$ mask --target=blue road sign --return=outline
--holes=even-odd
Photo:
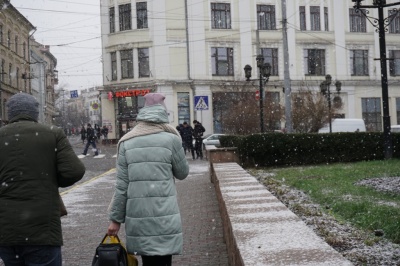
[[[72,90],[74,91],[70,91],[70,97],[73,98],[78,98],[79,97],[78,92],[77,90]]]
[[[209,110],[208,97],[209,96],[194,96],[194,102],[195,110]]]

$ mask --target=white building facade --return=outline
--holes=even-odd
[[[266,93],[284,104],[283,81],[285,64],[283,58],[282,9],[280,0],[179,0],[169,1],[101,0],[101,8],[102,18],[103,74],[104,87],[101,94],[102,104],[102,119],[113,125],[116,130],[108,137],[119,138],[133,126],[138,111],[143,105],[142,95],[148,92],[159,92],[165,95],[171,124],[176,125],[184,121],[191,122],[196,119],[202,122],[208,133],[225,131],[219,120],[221,110],[228,106],[231,98],[227,97],[224,107],[220,107],[224,93],[241,92],[255,93],[258,88],[258,82],[246,82],[243,69],[247,63],[253,67],[252,76],[257,78],[256,55],[261,53],[272,67],[271,77],[265,87]],[[328,73],[333,77],[333,85],[338,79],[342,83],[340,95],[331,85],[332,99],[342,102],[343,108],[338,116],[346,118],[363,118],[371,131],[382,131],[382,97],[380,65],[379,40],[376,30],[360,12],[355,12],[352,2],[347,0],[287,0],[287,27],[290,81],[293,93],[305,86],[317,90]],[[396,13],[386,35],[386,50],[388,57],[389,105],[392,124],[400,124],[400,16]],[[207,101],[205,110],[196,111],[196,95]],[[385,9],[385,17],[394,14],[392,7]],[[286,122],[282,119],[275,124],[277,130]],[[370,10],[370,16],[378,17],[377,10]]]

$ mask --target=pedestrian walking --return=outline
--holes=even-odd
[[[41,265],[62,266],[62,260],[61,247],[63,243],[61,224],[60,218],[62,202],[59,192],[59,187],[68,187],[81,179],[85,172],[85,168],[74,152],[63,130],[57,127],[51,127],[38,123],[39,103],[33,96],[25,93],[18,93],[9,98],[7,103],[9,124],[0,128],[0,141],[2,145],[0,151],[0,217],[0,257],[6,265]]]
[[[82,143],[83,145],[85,142],[86,136],[86,132],[87,133],[85,128],[82,124],[82,127],[80,131]]]
[[[95,139],[96,143],[99,143],[99,141],[101,138],[101,130],[99,125],[97,124],[95,124],[94,128],[96,140]]]
[[[109,130],[108,130],[107,126],[104,125],[102,129],[101,130],[101,134],[102,134],[104,139],[104,143],[107,144],[108,142],[108,134]]]
[[[87,124],[86,135],[87,141],[86,145],[82,154],[86,156],[87,153],[90,145],[92,145],[93,149],[95,153],[95,156],[98,156],[98,150],[96,146],[96,134],[93,128],[92,128],[90,123]]]
[[[193,144],[193,128],[185,121],[184,123],[183,121],[182,135],[182,139],[185,151],[190,151],[192,155],[193,161],[195,158],[195,156]]]
[[[202,149],[203,149],[202,145],[203,141],[203,135],[205,131],[205,129],[202,125],[201,123],[196,120],[193,121],[194,125],[193,135],[195,139],[195,143],[196,159],[200,158],[201,159],[203,158],[203,154]]]
[[[108,228],[108,235],[118,235],[121,223],[125,223],[127,253],[141,255],[144,266],[164,265],[170,266],[172,262],[172,255],[181,254],[183,242],[181,218],[177,201],[177,194],[174,177],[180,180],[185,179],[189,172],[188,162],[185,157],[180,136],[176,129],[168,124],[168,116],[164,102],[165,96],[157,93],[150,93],[144,96],[146,105],[139,111],[137,119],[138,124],[129,132],[122,137],[118,143],[117,172],[117,177],[115,192],[109,210],[109,215],[111,222]]]

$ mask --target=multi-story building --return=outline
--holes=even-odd
[[[23,75],[29,73],[30,67],[29,44],[29,39],[35,28],[9,1],[0,0],[0,85],[0,126],[8,121],[8,117],[6,103],[11,96],[22,91],[22,92],[31,93],[29,79],[23,79]]]
[[[96,124],[100,126],[101,124],[102,126],[101,117],[101,104],[99,96],[99,87],[91,87],[93,88],[89,88],[81,90],[81,96],[83,99],[84,108],[86,111],[89,123],[91,123],[92,127]]]
[[[22,79],[27,79],[31,81],[31,91],[33,96],[36,97],[39,103],[39,122],[42,123],[52,125],[53,123],[53,118],[56,114],[54,103],[55,101],[54,87],[58,84],[58,73],[56,69],[57,60],[50,52],[50,46],[45,46],[35,41],[33,37],[30,38],[30,74],[23,73]]]
[[[248,64],[253,66],[252,75],[257,78],[256,55],[261,53],[271,66],[271,76],[265,88],[268,98],[284,104],[283,83],[285,66],[289,68],[291,86],[293,93],[305,87],[318,91],[327,74],[333,76],[333,83],[340,79],[342,86],[338,95],[332,85],[332,98],[343,106],[338,116],[348,118],[363,118],[370,130],[382,131],[382,98],[380,61],[379,38],[374,26],[359,12],[354,9],[352,1],[344,0],[287,0],[287,29],[289,60],[286,64],[283,59],[282,9],[280,0],[214,0],[200,1],[196,0],[152,1],[101,0],[101,13],[109,16],[102,16],[103,73],[104,89],[102,95],[103,119],[110,121],[116,126],[116,134],[109,136],[118,138],[133,126],[137,111],[143,106],[142,95],[149,91],[157,91],[166,95],[166,102],[171,122],[176,125],[184,121],[201,120],[208,133],[225,130],[220,117],[229,115],[242,108],[237,98],[239,94],[254,93],[258,88],[258,82],[246,82],[243,67]],[[392,124],[400,124],[400,16],[394,6],[384,10],[386,16],[392,15],[386,36],[386,51],[390,58],[387,63],[389,68],[389,104]],[[271,126],[278,128],[285,123],[283,118],[276,122],[272,121]],[[202,111],[195,111],[198,102],[194,99],[202,99]],[[370,16],[378,17],[377,10],[370,10]]]

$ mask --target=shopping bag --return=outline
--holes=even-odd
[[[118,236],[111,236],[105,235],[105,236],[99,245],[96,249],[95,255],[92,262],[92,266],[138,266],[137,260],[135,256],[130,254],[128,256],[126,249],[120,241]]]

